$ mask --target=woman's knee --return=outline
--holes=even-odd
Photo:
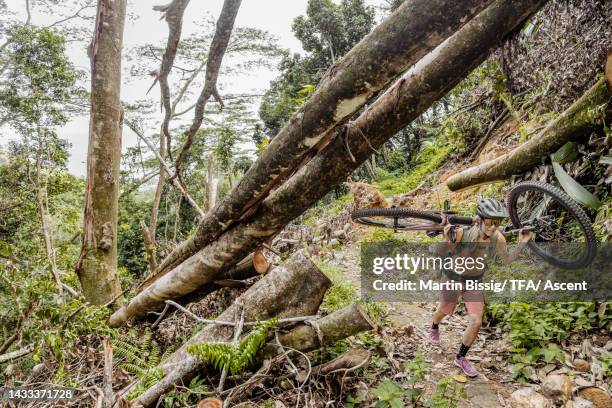
[[[482,324],[482,314],[470,314],[469,316],[470,320],[470,324],[474,325],[475,326],[481,326]]]

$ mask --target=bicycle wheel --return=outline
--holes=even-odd
[[[510,219],[516,228],[531,226],[536,234],[535,239],[529,242],[528,246],[539,256],[553,265],[569,269],[576,269],[586,266],[591,263],[596,254],[597,242],[589,218],[581,207],[562,190],[547,183],[528,181],[519,184],[511,190],[508,201]]]
[[[397,230],[420,230],[433,231],[442,229],[441,223],[442,219],[441,214],[433,212],[413,210],[405,208],[378,208],[374,209],[364,209],[355,211],[351,213],[351,218],[356,222],[364,225],[391,228]],[[456,224],[472,225],[473,221],[472,218],[450,215],[449,222]]]

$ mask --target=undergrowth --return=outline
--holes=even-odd
[[[391,196],[405,193],[415,188],[428,176],[440,167],[453,149],[451,145],[446,145],[440,146],[436,144],[431,144],[424,147],[418,154],[416,158],[414,167],[408,171],[400,175],[393,175],[386,172],[382,169],[379,169],[379,176],[374,182],[385,196]]]
[[[128,399],[132,399],[136,397],[163,378],[163,372],[158,366],[163,359],[159,345],[153,339],[151,330],[147,327],[142,335],[132,329],[122,336],[117,336],[113,341],[113,347],[115,354],[121,358],[121,362],[117,365],[127,372],[136,376],[139,381],[138,386],[128,394]],[[164,353],[164,357],[168,354],[170,350]]]
[[[240,374],[247,368],[254,363],[257,352],[261,349],[265,342],[267,333],[271,328],[275,327],[277,323],[277,319],[272,319],[263,323],[258,322],[248,335],[236,344],[225,342],[207,342],[196,344],[191,344],[187,346],[187,351],[200,360],[208,362],[220,372],[226,365],[231,375]]]
[[[332,286],[325,294],[321,307],[325,309],[330,313],[356,303],[364,307],[370,318],[377,322],[382,322],[386,314],[386,310],[384,304],[361,299],[355,286],[347,280],[343,273],[334,266],[319,260],[315,262],[320,269],[332,282]]]
[[[529,377],[533,370],[532,366],[541,361],[548,363],[555,361],[564,362],[564,354],[559,345],[561,341],[575,335],[583,336],[593,332],[610,332],[612,328],[612,313],[606,303],[598,305],[592,302],[565,302],[541,304],[512,302],[508,304],[498,303],[489,305],[488,312],[493,320],[507,326],[508,330],[507,338],[512,343],[509,351],[511,355],[511,360],[515,363],[513,373],[515,378],[522,380]]]

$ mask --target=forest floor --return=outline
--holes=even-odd
[[[431,325],[431,317],[437,304],[431,303],[389,302],[383,304],[388,312],[387,318],[391,327],[390,334],[399,337],[398,342],[410,341],[414,349],[421,352],[428,366],[424,386],[423,399],[428,399],[434,392],[436,386],[443,377],[454,376],[461,382],[466,380],[467,401],[462,401],[459,406],[483,408],[511,406],[507,401],[516,385],[511,387],[512,378],[505,362],[503,340],[488,328],[483,329],[470,351],[468,357],[473,364],[480,369],[480,376],[467,380],[462,374],[460,369],[452,363],[461,341],[463,330],[467,324],[467,319],[461,309],[441,323],[441,342],[437,345],[429,342],[429,329]],[[344,244],[341,249],[333,253],[333,258],[329,262],[337,267],[350,282],[360,291],[360,251],[358,242]],[[393,359],[394,350],[387,350],[387,358]]]

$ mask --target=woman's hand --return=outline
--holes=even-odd
[[[524,243],[526,243],[531,240],[535,237],[535,233],[531,230],[526,228],[523,228],[519,230],[519,242]]]

